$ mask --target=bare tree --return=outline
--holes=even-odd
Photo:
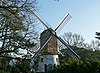
[[[93,39],[90,44],[91,45],[91,49],[94,50],[100,50],[100,44],[99,46],[100,42],[100,41],[96,40],[94,41]]]
[[[71,45],[72,43],[72,33],[70,32],[66,33],[64,33],[63,37],[66,42]]]
[[[84,41],[83,37],[82,36],[77,34],[73,34],[72,38],[73,42],[71,43],[75,46],[77,46],[81,47],[83,45]]]
[[[83,46],[82,47],[88,50],[92,50],[91,47],[92,46],[88,43],[83,43]]]
[[[73,34],[70,32],[66,33],[63,35],[64,40],[70,45],[81,47],[82,47],[84,42],[84,38],[82,36],[75,33],[76,34]]]

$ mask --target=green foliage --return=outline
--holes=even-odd
[[[84,61],[77,62],[73,60],[74,61],[70,62],[71,61],[63,63],[61,65],[56,68],[56,70],[50,72],[55,73],[99,73],[100,71],[100,60],[99,62],[97,61],[86,61],[82,62]]]
[[[22,60],[24,61],[20,62],[13,66],[7,66],[5,67],[9,69],[1,69],[1,72],[0,73],[2,72],[3,73],[21,73],[19,72],[26,73],[31,73],[29,65],[30,61],[28,60]],[[5,68],[3,66],[0,68]]]
[[[63,50],[62,49],[62,53],[64,54],[64,56],[60,56],[61,60],[60,61],[60,65],[54,70],[49,73],[99,73],[100,71],[100,51],[98,50],[94,51],[83,49],[85,48],[79,48],[75,46],[71,46],[71,48],[73,48],[78,54],[81,58],[81,59],[79,62],[76,58],[75,60],[75,56],[74,58],[73,55],[69,54],[71,55],[67,54],[70,52]]]
[[[11,68],[11,69],[10,73],[21,73],[19,72],[25,73],[23,72],[27,73],[30,73],[31,72],[30,69],[29,65],[30,61],[28,60],[23,60],[23,61],[19,63],[12,67]]]
[[[0,72],[1,73],[9,73],[11,72],[1,71]]]

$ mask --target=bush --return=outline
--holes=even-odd
[[[1,71],[0,72],[1,73],[9,73],[11,72]]]
[[[92,61],[88,60],[90,61],[79,61],[81,62],[71,61],[63,63],[60,65],[54,70],[49,73],[100,73],[100,62],[98,61],[94,61],[90,60]]]

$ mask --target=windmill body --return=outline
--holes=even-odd
[[[39,56],[39,60],[37,70],[37,72],[46,72],[50,70],[53,70],[55,66],[59,65],[59,59],[58,55],[57,42],[57,38],[55,36],[51,35],[51,33],[47,30],[49,29],[45,30],[41,33],[40,40],[40,47],[44,46],[43,45],[43,42],[44,44],[46,40],[51,36],[53,37],[49,40],[49,41],[47,45],[45,45],[43,49],[42,49],[40,53],[42,55]],[[52,29],[49,30],[54,31]],[[56,34],[55,31],[54,33]]]

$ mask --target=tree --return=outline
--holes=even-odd
[[[95,35],[96,33],[96,37],[94,37],[100,40],[100,32],[96,32]]]
[[[73,42],[74,47],[75,46],[79,46],[80,48],[83,44],[84,40],[82,36],[77,34],[73,34],[72,38]]]
[[[63,37],[66,42],[71,45],[72,43],[72,33],[70,32],[66,32],[68,33],[64,33]]]
[[[36,10],[36,0],[29,0],[31,1],[27,0],[1,0],[0,3],[0,56],[2,53],[2,55],[6,53],[13,52],[14,52],[18,49],[20,48],[25,49],[27,49],[33,46],[34,46],[34,41],[37,37],[36,33],[37,35],[37,33],[35,29],[36,29],[35,25],[36,26],[35,20],[33,15],[33,17],[30,15],[32,15],[29,10],[31,9],[32,10]]]
[[[70,32],[66,33],[63,35],[64,40],[70,45],[81,47],[83,47],[83,44],[85,39],[80,35],[75,33],[76,34],[73,34]]]
[[[91,45],[91,49],[96,50],[100,50],[99,47],[100,49],[100,44],[99,46],[100,42],[100,41],[96,40],[94,41],[93,39],[90,44]]]
[[[88,43],[83,43],[83,48],[87,49],[88,50],[92,50],[91,47],[92,46]]]

